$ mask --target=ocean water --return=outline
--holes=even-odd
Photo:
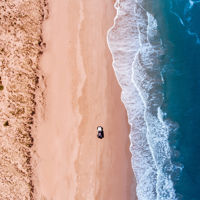
[[[131,143],[130,150],[132,154],[132,166],[136,177],[137,185],[136,191],[139,200],[200,200],[200,194],[197,189],[200,189],[200,133],[199,129],[200,119],[199,115],[200,107],[200,16],[200,1],[184,0],[117,0],[115,6],[117,13],[113,25],[108,32],[107,39],[109,47],[113,57],[113,67],[118,81],[122,89],[122,93],[121,98],[127,111],[128,120],[131,127],[130,138]]]

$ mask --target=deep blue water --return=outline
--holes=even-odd
[[[171,133],[169,138],[172,151],[172,160],[175,165],[183,165],[183,170],[173,169],[172,178],[178,199],[189,200],[200,200],[200,38],[200,2],[196,1],[182,0],[158,0],[152,2],[151,8],[154,15],[157,20],[160,33],[166,53],[161,59],[163,60],[162,74],[164,79],[163,89],[164,95],[164,101],[162,108],[166,115],[165,117],[177,123],[178,128]]]
[[[117,13],[114,24],[108,32],[107,39],[108,43],[113,59],[113,66],[118,81],[122,89],[122,94],[121,98],[127,111],[128,120],[131,127],[130,136],[130,150],[132,154],[132,165],[135,175],[137,183],[137,196],[139,200],[200,200],[200,91],[200,1],[190,0],[117,0],[115,6]]]

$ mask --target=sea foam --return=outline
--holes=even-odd
[[[162,87],[163,80],[161,76],[161,67],[160,58],[164,53],[161,40],[157,28],[157,24],[156,20],[151,13],[147,12],[142,5],[144,1],[124,0],[117,0],[115,4],[117,14],[114,20],[114,25],[108,30],[107,39],[108,45],[113,57],[113,67],[118,81],[122,89],[122,93],[121,98],[127,111],[129,123],[131,127],[130,138],[131,143],[130,150],[132,154],[132,166],[136,177],[137,185],[136,191],[139,200],[172,200],[176,199],[173,183],[170,175],[173,170],[173,166],[171,162],[168,138],[171,128],[175,124],[164,120],[164,114],[161,108],[163,100]]]

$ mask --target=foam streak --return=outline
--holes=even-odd
[[[137,195],[139,200],[172,200],[176,199],[172,181],[169,173],[173,167],[170,158],[170,150],[168,142],[168,137],[171,125],[163,120],[161,107],[163,99],[162,86],[163,81],[160,73],[161,69],[159,58],[164,52],[162,48],[159,34],[157,30],[157,23],[154,17],[144,9],[142,5],[143,1],[123,0],[117,0],[115,6],[117,10],[117,14],[114,21],[114,25],[108,31],[107,39],[109,47],[113,57],[113,67],[115,71],[117,79],[122,89],[122,93],[121,98],[126,108],[129,122],[131,126],[130,139],[131,143],[130,150],[132,154],[132,164],[134,172],[136,176],[137,186]]]

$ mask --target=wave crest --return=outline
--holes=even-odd
[[[122,93],[121,98],[127,110],[129,124],[131,125],[130,139],[131,143],[130,150],[132,154],[132,164],[137,183],[137,195],[139,200],[153,200],[157,199],[162,200],[172,200],[176,199],[172,181],[170,175],[174,167],[171,162],[168,138],[170,131],[175,125],[164,120],[163,118],[164,114],[161,109],[162,103],[163,102],[161,68],[160,58],[164,53],[161,40],[157,28],[157,23],[155,18],[141,6],[142,0],[135,2],[131,0],[119,0],[114,4],[117,11],[114,24],[108,32],[107,39],[109,47],[113,57],[113,67],[118,81],[122,89]]]

